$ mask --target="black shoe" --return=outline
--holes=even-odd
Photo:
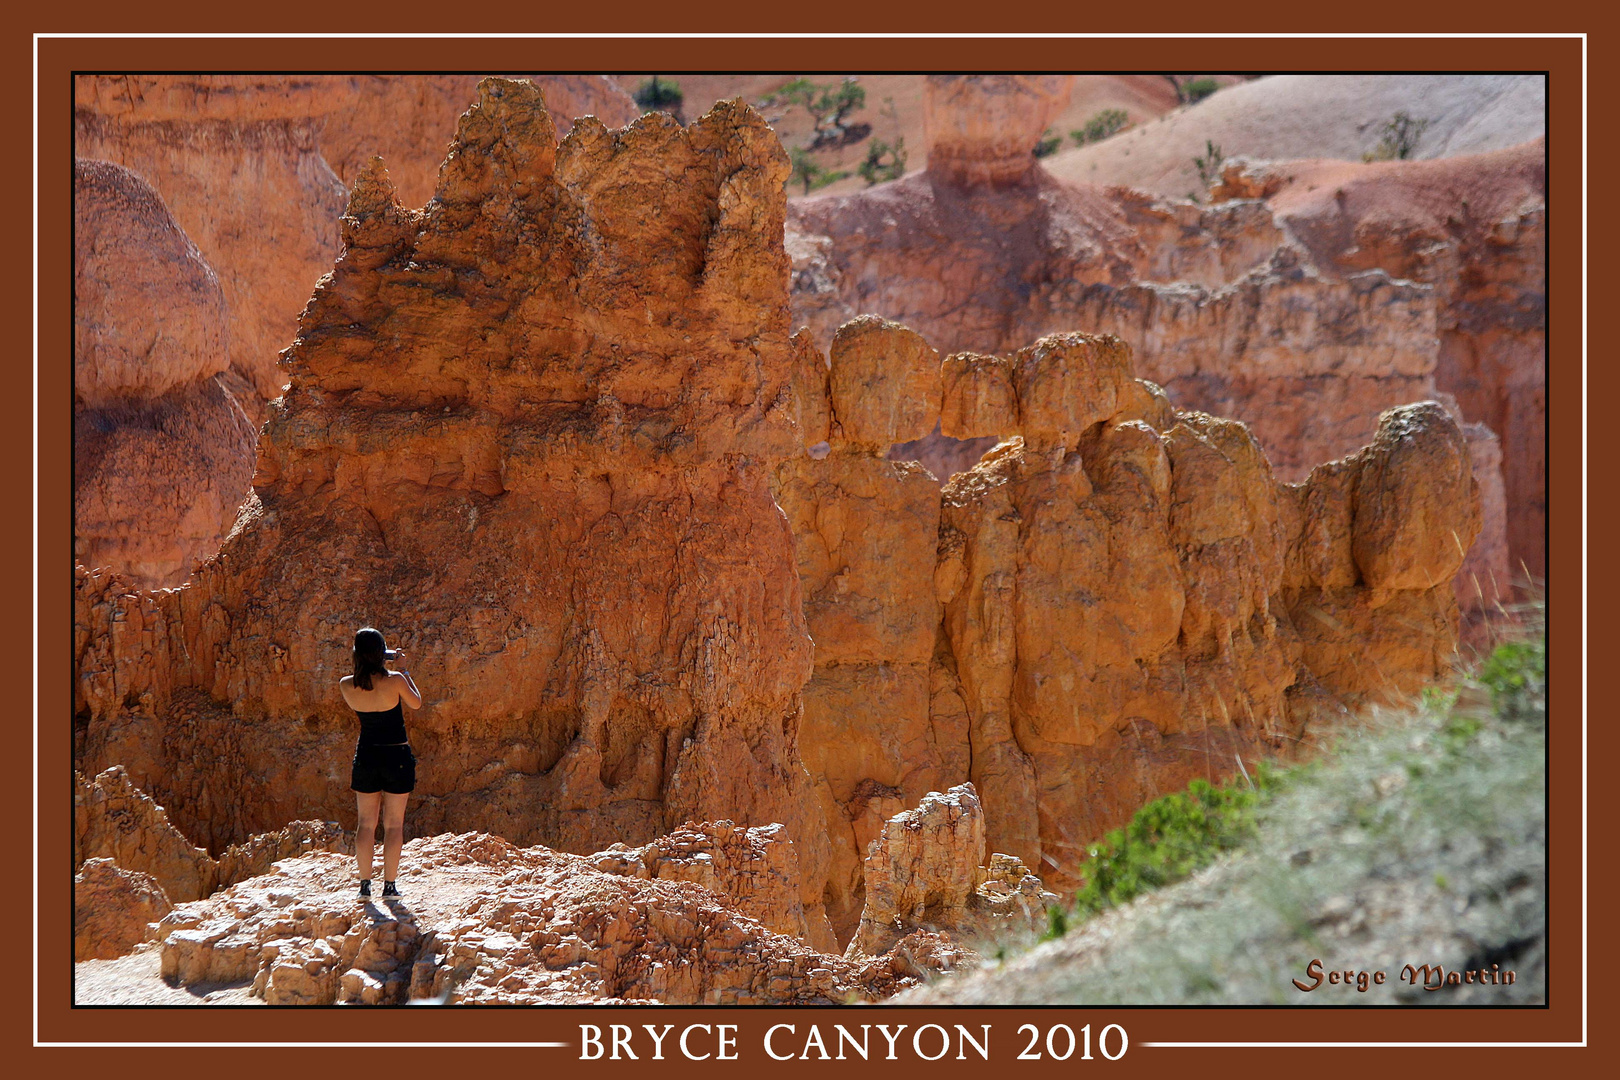
[[[400,895],[398,890],[394,881],[385,881],[382,893],[383,897],[396,897]]]
[[[370,879],[361,879],[358,894],[360,898],[369,898],[372,896]]]

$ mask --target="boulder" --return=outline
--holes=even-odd
[[[94,858],[84,861],[74,878],[74,961],[115,958],[127,954],[138,944],[152,938],[152,926],[174,907],[161,886],[151,875],[121,868],[111,858]]]
[[[148,588],[179,585],[195,562],[213,553],[229,530],[250,484],[255,430],[242,409],[217,378],[227,366],[227,313],[218,278],[149,184],[128,170],[103,161],[75,161],[75,558],[91,567],[110,566]]]
[[[885,823],[866,856],[866,891],[859,929],[846,954],[850,958],[891,953],[916,965],[921,941],[911,937],[920,930],[976,942],[981,953],[985,943],[1016,933],[1025,938],[1045,927],[1048,909],[1059,901],[1017,858],[994,853],[986,868],[984,816],[972,784],[963,784],[944,792],[929,792],[914,809],[898,814]]]
[[[151,185],[218,276],[228,318],[227,354],[237,400],[257,424],[262,418],[262,403],[278,396],[286,380],[276,366],[277,353],[293,339],[299,309],[338,251],[337,219],[344,205],[344,186],[320,155],[319,138],[326,108],[323,77],[228,74],[145,75],[83,74],[75,76],[75,149],[78,156],[111,162],[134,172]]]

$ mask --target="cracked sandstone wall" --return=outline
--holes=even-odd
[[[1277,221],[1329,272],[1348,276],[1376,266],[1398,277],[1428,285],[1436,292],[1438,348],[1434,375],[1436,388],[1456,399],[1459,417],[1483,425],[1498,437],[1505,502],[1513,511],[1505,519],[1501,558],[1484,562],[1485,572],[1545,577],[1545,518],[1546,194],[1544,141],[1539,140],[1502,150],[1455,158],[1346,167],[1339,162],[1237,162],[1228,166],[1218,195],[1265,198]]]
[[[779,243],[788,162],[770,131],[749,108],[725,103],[686,129],[654,114],[617,133],[586,119],[559,145],[537,90],[525,83],[486,79],[459,125],[432,202],[420,212],[400,205],[380,164],[359,176],[343,218],[343,251],[305,309],[284,369],[292,384],[263,429],[253,492],[232,535],[186,588],[152,595],[79,571],[78,702],[86,768],[122,762],[190,834],[214,846],[289,820],[343,808],[353,721],[335,691],[355,626],[374,623],[410,652],[429,704],[410,720],[422,767],[407,826],[415,833],[474,827],[581,851],[648,840],[689,819],[785,824],[797,847],[812,933],[819,927],[827,856],[819,809],[797,750],[801,692],[811,664],[790,533],[769,492],[769,471],[795,447],[785,259]]]
[[[886,460],[881,453],[891,443],[925,434],[937,424],[939,409],[938,353],[913,331],[871,316],[846,323],[832,339],[830,370],[806,337],[801,340],[800,402],[805,415],[814,418],[802,437],[810,445],[828,436],[829,451],[820,459],[800,454],[777,469],[777,496],[795,538],[807,625],[815,646],[815,669],[805,689],[805,712],[799,740],[823,807],[833,855],[827,894],[828,912],[841,941],[847,941],[860,917],[863,852],[891,816],[955,782],[967,768],[964,731],[934,724],[929,707],[939,611],[932,584],[939,511],[938,485],[920,466]]]

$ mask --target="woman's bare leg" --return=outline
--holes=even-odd
[[[403,838],[403,822],[408,794],[385,793],[381,795],[384,838],[384,881],[396,881]]]
[[[376,828],[383,796],[381,792],[362,793],[356,791],[357,807],[357,827],[355,837],[355,851],[360,879],[371,879]]]

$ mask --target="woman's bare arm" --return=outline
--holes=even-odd
[[[410,706],[413,710],[422,707],[422,697],[420,692],[408,671],[399,671],[392,674],[402,679],[405,685],[400,690],[400,699]]]

